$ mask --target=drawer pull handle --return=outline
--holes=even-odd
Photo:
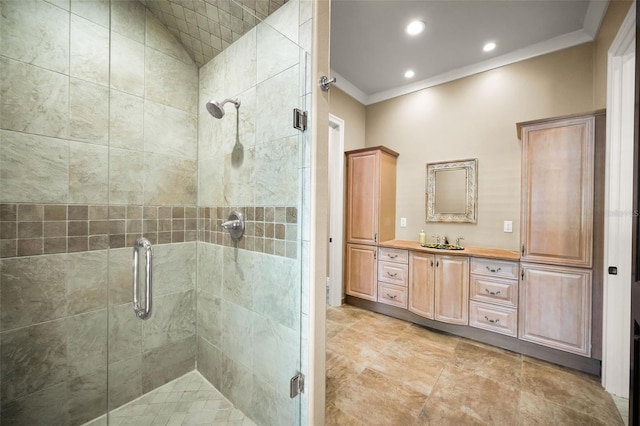
[[[392,259],[394,259],[398,257],[398,255],[396,254],[388,254],[388,257]]]
[[[397,295],[391,295],[388,293],[386,294],[388,298],[392,299],[396,299],[397,297]]]
[[[501,269],[499,266],[497,269],[493,269],[488,266],[485,267],[491,272],[494,273],[500,272],[501,270]]]
[[[500,293],[500,291],[494,292],[491,291],[487,289],[485,289],[485,292],[491,295],[499,295]]]
[[[397,276],[397,272],[393,273],[389,272],[386,273],[391,277],[395,277]]]
[[[498,323],[499,321],[499,319],[494,319],[496,320],[490,319],[486,316],[483,317],[489,322],[492,323]]]

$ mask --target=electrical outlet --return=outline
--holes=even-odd
[[[405,228],[407,227],[407,219],[405,218],[400,218],[400,227]]]
[[[513,232],[512,223],[512,221],[504,221],[504,231],[505,233],[509,233]]]

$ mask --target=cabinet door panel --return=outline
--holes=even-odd
[[[571,352],[585,356],[590,356],[591,306],[591,271],[584,269],[554,266],[527,264],[522,264],[523,278],[520,284],[519,317],[519,338],[525,340],[558,349]]]
[[[594,161],[594,116],[589,116],[527,126],[523,128],[523,173],[522,216],[523,261],[590,267],[592,263],[593,223]]]
[[[414,313],[423,317],[430,319],[434,319],[434,290],[435,256],[430,254],[410,252],[409,257],[409,310]]]
[[[455,324],[468,325],[469,287],[469,261],[467,257],[451,256],[436,256],[435,287],[435,319],[439,321]]]
[[[375,244],[378,225],[379,175],[379,154],[373,151],[349,155],[347,162],[347,195],[346,199],[347,207],[347,222],[346,227],[347,233],[346,240],[351,243],[370,244]]]
[[[345,275],[345,280],[346,294],[359,297],[368,300],[377,301],[377,264],[376,257],[377,247],[371,246],[347,244],[346,248]]]

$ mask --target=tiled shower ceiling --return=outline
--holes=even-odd
[[[262,20],[282,6],[288,0],[143,0],[139,0],[176,36],[199,67],[205,64]]]

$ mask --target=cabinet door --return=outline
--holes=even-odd
[[[430,319],[434,319],[434,288],[435,266],[435,256],[431,254],[410,252],[409,257],[409,302],[408,309],[412,312],[423,317]]]
[[[373,244],[377,243],[379,180],[379,151],[366,151],[347,155],[347,179],[346,208],[347,212],[346,239],[348,243]]]
[[[460,256],[446,256],[438,255],[434,257],[436,262],[435,279],[435,319],[439,321],[455,324],[468,325],[469,293],[469,258]]]
[[[522,261],[557,264],[561,265],[590,267],[592,262],[594,174],[594,116],[589,116],[524,126],[522,131],[523,149],[522,227],[521,232],[522,244]]]
[[[591,305],[591,271],[586,269],[528,264],[521,264],[522,276],[520,284],[519,317],[519,338],[528,341],[554,348],[590,357]]]
[[[345,278],[346,294],[374,301],[377,301],[377,263],[376,259],[377,247],[371,246],[346,244]]]

